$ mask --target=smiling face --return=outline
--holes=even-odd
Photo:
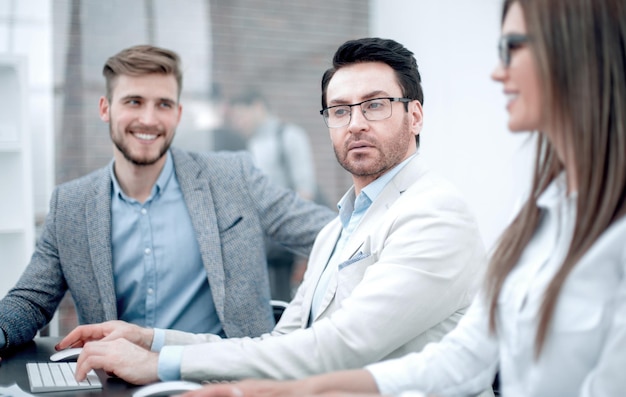
[[[366,119],[358,106],[352,107],[352,116],[349,124],[343,127],[329,129],[332,142],[336,157],[341,166],[351,173],[357,192],[411,155],[416,152],[415,136],[420,132],[422,124],[422,108],[418,101],[414,100],[407,104],[409,111],[405,111],[403,102],[392,102],[392,114],[390,118],[377,121],[370,121]],[[358,103],[369,99],[385,97],[402,97],[402,90],[398,83],[393,69],[385,63],[377,62],[364,62],[342,67],[335,72],[327,87],[327,106]]]
[[[510,50],[510,66],[499,64],[491,75],[494,80],[502,83],[507,100],[506,108],[509,114],[508,128],[512,131],[544,131],[544,122],[542,112],[542,100],[539,73],[535,59],[529,47],[532,43],[532,37],[529,43],[521,44]],[[510,7],[507,13],[502,26],[502,36],[511,35],[527,35],[526,25],[522,9],[519,3],[515,2]]]
[[[178,92],[178,85],[173,75],[157,74],[149,74],[140,76],[119,75],[115,80],[110,100],[105,97],[100,98],[100,116],[102,120],[109,123],[110,136],[115,146],[115,158],[116,162],[125,160],[136,166],[152,166],[161,167],[165,160],[164,155],[170,146],[175,134],[175,130],[180,120],[182,109],[177,100]]]

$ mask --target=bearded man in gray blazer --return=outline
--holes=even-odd
[[[75,374],[81,380],[89,369],[102,368],[136,384],[165,380],[227,380],[251,377],[289,379],[341,369],[353,368],[420,350],[429,342],[438,340],[454,328],[470,303],[480,283],[486,262],[485,250],[474,218],[456,190],[427,168],[417,150],[423,117],[420,76],[412,53],[394,40],[365,38],[344,43],[336,52],[333,63],[322,79],[322,112],[338,162],[352,175],[353,185],[340,201],[339,217],[324,228],[317,237],[302,284],[273,331],[258,338],[221,338],[208,334],[193,334],[169,330],[143,328],[118,321],[82,326],[72,331],[58,346],[84,345]]]
[[[264,249],[264,234],[304,257],[309,255],[316,233],[335,216],[331,210],[300,199],[295,193],[271,184],[245,154],[197,154],[170,148],[182,111],[179,100],[183,82],[179,56],[171,51],[151,46],[134,46],[108,59],[103,70],[106,81],[106,95],[99,100],[100,118],[109,125],[115,157],[109,165],[84,177],[58,186],[52,195],[49,213],[30,263],[16,285],[0,303],[0,350],[25,343],[33,338],[38,330],[49,322],[67,290],[73,295],[80,323],[92,323],[120,319],[143,326],[171,328],[189,332],[207,332],[225,337],[257,336],[272,329],[274,322],[271,307]]]

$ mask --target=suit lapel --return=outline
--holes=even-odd
[[[100,298],[106,321],[118,318],[112,266],[111,227],[111,188],[112,183],[109,172],[109,168],[105,166],[93,186],[93,196],[89,197],[85,208],[88,228],[87,232],[94,275],[99,288]]]
[[[224,324],[225,280],[223,261],[221,254],[220,239],[217,219],[214,208],[213,199],[209,182],[210,178],[203,173],[210,171],[200,166],[191,156],[184,152],[173,148],[171,149],[178,181],[187,206],[199,247],[204,267],[207,273],[216,310],[222,324]]]
[[[415,182],[424,171],[420,167],[417,154],[410,162],[406,164],[402,170],[390,180],[376,199],[371,205],[346,243],[341,253],[339,253],[339,259],[331,265],[337,266],[357,254],[363,245],[368,235],[370,235],[383,220],[386,212],[408,187]],[[333,272],[326,291],[317,314],[316,320],[331,304],[335,297],[338,286],[337,279],[337,270],[333,268]],[[338,236],[341,230],[341,223],[337,220],[339,229],[336,236]],[[325,257],[328,259],[332,253],[332,248]],[[317,279],[321,276],[321,271]]]
[[[301,320],[303,329],[307,327],[311,311],[314,293],[323,272],[331,256],[342,229],[341,223],[338,216],[326,226],[318,235],[316,239],[315,246],[310,257],[310,263],[314,264],[310,267],[311,274],[307,276],[307,282],[311,283],[307,289],[303,299]]]

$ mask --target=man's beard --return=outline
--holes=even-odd
[[[404,160],[407,150],[407,142],[398,138],[402,138],[415,139],[414,135],[410,132],[408,117],[406,117],[401,127],[402,133],[395,141],[383,148],[377,145],[375,147],[379,153],[379,157],[372,159],[367,159],[364,161],[372,163],[363,167],[358,160],[358,155],[356,160],[351,161],[347,159],[348,153],[347,147],[350,142],[345,143],[344,150],[341,154],[333,144],[333,147],[336,158],[340,165],[354,176],[360,177],[373,176],[377,177],[383,174]],[[362,140],[372,143],[378,143],[373,141],[367,139]]]
[[[117,149],[121,152],[125,159],[135,165],[142,166],[148,166],[154,164],[160,160],[166,153],[170,147],[172,141],[166,142],[161,149],[160,153],[155,158],[141,159],[132,156],[132,155],[126,146],[123,145],[123,140],[115,138],[112,129],[111,125],[109,125],[111,139]]]

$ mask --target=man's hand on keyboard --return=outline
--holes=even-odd
[[[158,381],[158,353],[152,352],[136,345],[125,339],[119,339],[108,341],[97,341],[89,342],[85,344],[77,362],[77,368],[75,372],[76,380],[81,381],[91,369],[102,369],[128,382],[139,385]]]
[[[139,346],[149,350],[151,346],[154,334],[153,329],[144,328],[122,321],[115,320],[97,324],[83,325],[79,326],[73,330],[62,340],[54,347],[58,350],[62,350],[71,347],[83,347],[87,342],[94,341],[108,341],[123,338]]]

